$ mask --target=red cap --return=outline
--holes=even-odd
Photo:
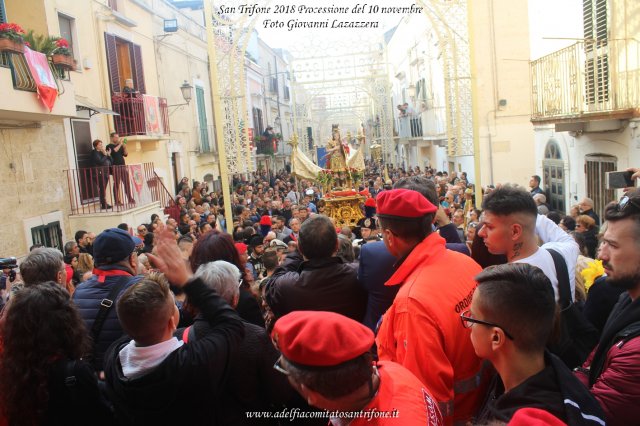
[[[365,189],[359,192],[359,194],[367,197],[370,197],[371,195],[368,189],[369,188],[365,188]]]
[[[265,215],[261,217],[260,221],[260,225],[267,226],[271,226],[272,224],[271,217],[267,215]]]
[[[365,206],[368,207],[376,207],[376,202],[374,198],[368,198],[365,202]]]
[[[376,200],[377,204],[377,214],[380,218],[385,216],[399,218],[415,219],[437,211],[437,207],[428,201],[423,195],[416,191],[405,189],[393,189],[379,193]]]
[[[347,317],[333,312],[313,311],[295,311],[280,318],[275,324],[272,334],[272,338],[276,343],[281,353],[286,359],[300,365],[325,367],[338,365],[356,358],[370,350],[374,342],[374,334],[369,328]]]
[[[240,255],[245,254],[247,251],[247,246],[246,244],[241,242],[238,242],[234,244],[236,248],[236,249]]]
[[[528,407],[526,408],[522,408],[516,411],[511,420],[509,421],[508,426],[566,426],[566,423],[565,423],[550,413],[542,409]]]

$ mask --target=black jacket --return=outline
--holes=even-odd
[[[540,372],[530,377],[507,393],[504,393],[504,386],[498,374],[491,385],[485,401],[474,423],[481,424],[486,424],[494,420],[509,422],[517,410],[527,407],[545,410],[570,426],[581,425],[604,425],[604,414],[599,404],[586,388],[573,374],[558,357],[546,351],[545,356],[546,367]]]
[[[300,310],[330,311],[344,315],[359,322],[363,320],[366,308],[367,296],[357,279],[357,269],[345,263],[338,257],[304,260],[298,251],[288,254],[284,263],[278,267],[266,285],[265,294],[265,300],[272,310],[276,319],[290,312]]]
[[[112,165],[111,157],[110,157],[95,149],[92,149],[90,156],[90,160],[93,167],[106,167]]]
[[[60,359],[51,365],[48,384],[49,398],[48,407],[43,425],[77,426],[86,425],[108,425],[113,424],[112,414],[103,400],[98,387],[97,378],[91,365],[80,360],[74,360]]]
[[[277,419],[266,420],[248,419],[245,413],[251,411],[280,411],[284,408],[284,404],[291,400],[295,392],[289,383],[287,377],[273,368],[274,364],[280,356],[264,328],[243,321],[245,335],[235,356],[232,357],[229,368],[229,374],[220,398],[217,402],[216,416],[220,425],[251,425],[255,424],[268,425],[277,424]],[[193,325],[187,329],[180,329],[175,334],[177,338],[183,340],[185,333],[188,334],[188,344],[198,339],[202,338],[207,329],[206,322],[201,317],[197,317]]]
[[[213,290],[209,288],[198,278],[183,287],[191,303],[199,309],[205,321],[202,327],[202,337],[194,342],[184,345],[170,353],[161,364],[143,376],[135,379],[129,379],[123,376],[119,355],[121,349],[129,343],[129,339],[122,339],[111,346],[105,359],[105,369],[108,394],[115,407],[116,417],[121,425],[154,425],[177,424],[192,425],[215,424],[215,406],[212,402],[217,399],[227,378],[231,358],[235,355],[244,334],[243,324],[235,311]]]

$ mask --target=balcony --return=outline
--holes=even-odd
[[[421,115],[416,115],[414,116],[406,116],[398,118],[396,123],[398,132],[399,139],[409,139],[422,138],[423,135]]]
[[[112,96],[112,102],[113,110],[120,115],[114,117],[114,122],[115,130],[121,136],[127,136],[134,140],[157,140],[170,133],[169,125],[168,110],[166,99],[137,93],[114,93]]]
[[[51,67],[58,89],[59,94],[51,113],[38,98],[36,92],[36,85],[23,54],[11,53],[0,53],[0,91],[4,96],[0,96],[0,120],[5,120],[27,122],[37,122],[76,116],[76,109],[74,89],[73,85],[70,81],[61,79],[58,70]]]
[[[635,40],[599,40],[580,42],[531,62],[532,123],[582,123],[598,120],[614,120],[627,119],[639,115],[640,101],[640,43]]]
[[[153,163],[144,163],[135,165],[74,169],[66,170],[68,182],[71,215],[70,219],[80,227],[86,225],[86,217],[99,218],[113,224],[114,217],[118,217],[120,221],[133,215],[137,215],[144,218],[130,224],[146,222],[151,213],[161,211],[177,219],[179,218],[179,208],[174,201],[171,194],[155,171]],[[105,200],[109,207],[102,210],[100,200],[100,181],[104,186]]]

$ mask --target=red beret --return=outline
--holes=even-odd
[[[271,226],[272,224],[271,217],[267,215],[265,215],[261,217],[260,221],[260,225],[267,226]]]
[[[276,343],[283,356],[288,360],[298,365],[320,367],[335,366],[356,358],[370,350],[374,342],[374,334],[369,328],[347,317],[333,312],[313,311],[295,311],[280,318],[275,324],[272,334],[272,338]]]
[[[428,201],[423,195],[416,191],[405,189],[395,189],[381,192],[377,197],[377,213],[378,217],[389,217],[413,219],[422,217],[429,213],[433,213],[437,211],[437,207]]]
[[[368,198],[365,202],[365,206],[368,207],[376,207],[376,200],[373,198]]]
[[[239,242],[238,242],[234,244],[239,254],[243,254],[247,252],[247,245],[243,243]]]

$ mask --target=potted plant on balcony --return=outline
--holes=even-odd
[[[38,52],[45,54],[46,56],[50,56],[57,47],[56,43],[59,37],[40,35],[36,34],[34,30],[30,30],[23,36],[24,44],[32,50]]]
[[[12,23],[0,23],[0,52],[24,53],[24,43],[22,35],[24,34],[24,30],[19,25]]]
[[[73,58],[72,52],[69,48],[69,44],[66,39],[62,38],[58,38],[56,42],[56,47],[52,53],[52,60],[53,64],[60,68],[70,70],[76,68],[76,62]]]

